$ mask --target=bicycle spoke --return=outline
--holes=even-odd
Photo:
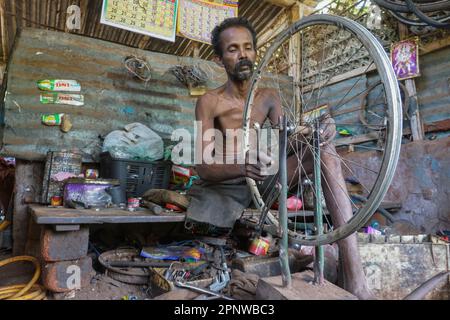
[[[383,90],[397,85],[391,64],[383,48],[368,31],[349,20],[335,16],[313,15],[300,20],[285,34],[280,35],[266,51],[264,57],[258,65],[257,74],[262,74],[262,70],[266,70],[272,75],[269,87],[278,90],[276,99],[280,101],[283,113],[289,121],[288,154],[288,196],[294,195],[302,201],[304,208],[293,208],[288,233],[291,238],[296,237],[302,245],[320,245],[339,240],[360,228],[381,201],[392,178],[398,156],[401,128],[398,115],[401,111],[399,106],[398,90]],[[316,218],[304,212],[320,204],[314,184],[312,176],[314,169],[312,161],[319,153],[311,144],[310,132],[316,122],[322,123],[319,128],[325,132],[320,148],[321,179],[325,199],[330,208],[322,221],[330,227],[323,235],[309,233],[309,223]],[[355,192],[368,198],[366,203],[356,203],[350,195],[349,178],[359,180]],[[267,201],[265,206],[270,206],[272,189],[258,191],[252,183],[251,189],[260,206],[261,195]],[[336,147],[328,148],[333,142],[344,147],[349,141],[359,151],[352,154],[344,154]],[[331,125],[343,128],[351,128],[351,138],[345,138],[345,131],[338,137]],[[367,13],[358,7],[350,10],[355,19],[365,19]],[[345,217],[346,223],[333,225],[329,213],[333,219],[336,215]],[[250,119],[253,106],[257,106],[246,104],[246,119]],[[259,80],[255,76],[252,80],[252,91],[258,86]],[[279,226],[278,220],[267,219],[264,223]],[[274,182],[275,177],[269,177],[266,182]],[[317,200],[311,203],[306,194]],[[343,174],[330,170],[341,169]],[[355,213],[349,218],[349,209]],[[372,158],[365,162],[366,155]],[[327,119],[332,115],[335,121]],[[362,5],[367,0],[360,0]]]

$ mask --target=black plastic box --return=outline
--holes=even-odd
[[[132,197],[141,197],[148,189],[167,189],[169,185],[172,163],[169,161],[159,161],[151,162],[120,159],[113,158],[109,152],[104,152],[100,154],[100,177],[110,179],[119,179],[121,187],[127,198]]]

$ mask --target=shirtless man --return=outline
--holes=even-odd
[[[218,129],[225,137],[226,129],[238,129],[242,127],[244,107],[256,57],[256,33],[245,18],[230,18],[215,28],[212,34],[212,41],[218,62],[224,67],[229,80],[222,86],[207,93],[198,100],[195,112],[196,120],[201,123],[202,133],[210,129]],[[189,192],[191,203],[187,211],[186,228],[195,228],[201,225],[214,226],[208,230],[218,231],[217,235],[231,228],[242,213],[251,203],[251,195],[245,181],[246,176],[258,181],[264,181],[268,176],[261,174],[261,166],[257,164],[219,163],[208,164],[203,162],[195,167],[202,180],[201,184],[193,186]],[[332,144],[324,144],[322,148],[323,174],[328,183],[322,183],[325,199],[335,227],[342,225],[352,216],[352,209],[348,197],[344,192],[346,188],[339,159],[332,155],[337,152]],[[343,271],[343,288],[364,300],[372,297],[368,289],[362,267],[356,241],[356,234],[338,242]],[[277,124],[282,113],[281,104],[275,90],[265,89],[256,93],[252,121],[262,124],[268,118],[273,124]],[[297,169],[299,165],[297,156],[288,158],[288,179],[298,175]],[[334,123],[330,121],[321,136],[325,141],[336,133]],[[302,161],[302,165],[307,171],[312,172],[312,158],[307,156]],[[211,141],[204,141],[200,135],[197,138],[197,143],[202,145],[202,150],[208,147]],[[241,147],[237,146],[235,150],[224,150],[223,155],[237,155]],[[216,153],[221,153],[220,146],[216,146]],[[339,204],[332,200],[338,198]]]

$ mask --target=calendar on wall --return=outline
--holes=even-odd
[[[176,27],[178,6],[178,0],[103,0],[103,5],[101,19],[101,23],[130,31],[165,40],[175,42]]]
[[[219,24],[227,18],[233,17],[237,17],[238,13],[238,0],[214,0],[210,1],[204,0],[180,0],[177,31],[179,35],[195,41],[211,44],[211,33],[215,26]]]

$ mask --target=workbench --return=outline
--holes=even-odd
[[[72,273],[71,268],[75,268],[80,276],[79,288],[89,286],[93,274],[92,259],[88,254],[90,226],[102,224],[124,224],[147,223],[177,223],[185,221],[185,214],[175,213],[167,210],[158,215],[154,214],[148,208],[140,208],[132,212],[125,209],[115,208],[89,209],[73,209],[61,207],[52,207],[34,204],[27,206],[32,224],[39,232],[30,232],[34,228],[30,229],[26,247],[26,253],[40,259],[42,266],[42,285],[50,291],[62,293],[74,289],[69,286]]]
[[[73,209],[61,207],[52,207],[40,205],[29,205],[29,211],[35,223],[39,225],[53,225],[57,229],[61,229],[61,231],[68,231],[68,227],[71,231],[75,230],[75,226],[86,224],[106,224],[104,223],[115,224],[142,223],[157,223],[184,222],[185,218],[185,213],[176,213],[169,211],[164,211],[159,215],[155,215],[148,209],[144,208],[140,208],[136,211],[132,212],[124,209],[116,208],[104,208],[96,210],[94,209]]]

